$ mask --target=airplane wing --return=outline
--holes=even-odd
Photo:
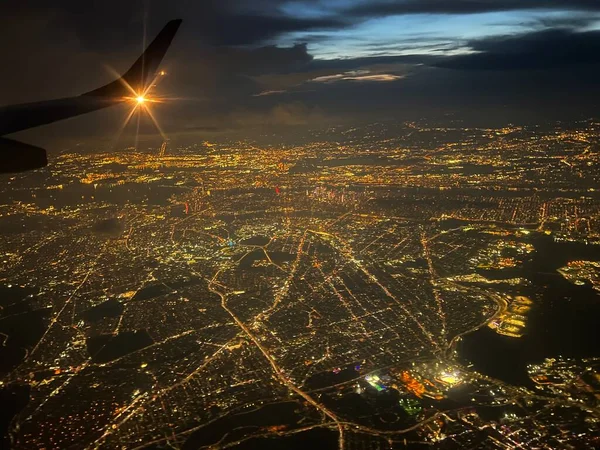
[[[153,80],[160,64],[168,49],[182,21],[178,19],[169,22],[162,30],[128,71],[120,78],[104,86],[76,97],[33,103],[0,107],[0,137],[9,134],[87,113],[123,102],[132,95],[131,88],[136,92],[143,92]],[[9,139],[0,138],[0,173],[10,173],[40,168],[47,164],[45,153],[43,159],[39,153],[41,149]],[[32,155],[28,160],[27,155]]]
[[[128,71],[119,79],[107,85],[82,95],[84,96],[95,97],[107,97],[112,98],[126,96],[131,96],[130,86],[136,92],[142,92],[152,81],[155,76],[159,66],[169,47],[182,21],[180,20],[174,20],[169,22]]]
[[[46,152],[44,149],[17,141],[5,138],[0,138],[0,173],[12,173],[33,170],[46,166],[48,164]]]

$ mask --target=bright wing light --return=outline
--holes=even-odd
[[[117,140],[126,127],[135,115],[137,115],[138,129],[138,133],[136,133],[136,148],[139,131],[139,124],[142,113],[143,114],[150,118],[150,119],[165,141],[167,138],[151,109],[151,104],[156,103],[162,103],[167,100],[171,100],[164,97],[150,95],[150,90],[156,87],[162,77],[163,78],[168,74],[164,71],[160,71],[156,75],[154,79],[145,89],[137,91],[123,80],[123,82],[127,89],[131,92],[132,96],[125,96],[124,100],[131,102],[132,107],[128,114],[117,135]]]

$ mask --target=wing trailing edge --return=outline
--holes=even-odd
[[[10,139],[4,138],[0,138],[0,173],[12,173],[28,171],[38,169],[46,166],[48,164],[46,151],[42,148]]]

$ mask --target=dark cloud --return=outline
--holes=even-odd
[[[278,104],[265,112],[258,112],[251,110],[246,111],[244,110],[237,111],[227,118],[231,127],[280,126],[315,125],[321,123],[325,120],[330,120],[330,117],[326,117],[318,106],[310,107],[301,102],[286,103]]]
[[[334,29],[343,28],[346,24],[340,20],[332,19],[303,19],[280,16],[240,15],[225,16],[216,16],[211,22],[209,26],[198,31],[199,36],[204,38],[210,43],[217,45],[247,45],[264,42],[274,38],[286,32]]]
[[[222,48],[206,47],[197,49],[196,56],[200,65],[215,67],[222,71],[247,75],[277,73],[302,70],[313,61],[313,57],[308,52],[306,44],[297,44],[291,47],[282,47],[270,46],[255,48],[246,48],[228,47]]]
[[[123,73],[141,51],[143,31],[150,40],[169,18],[184,17],[184,23],[165,61],[176,78],[176,94],[197,99],[229,100],[237,95],[252,95],[260,91],[249,77],[269,73],[300,70],[313,59],[304,44],[283,48],[259,44],[283,32],[331,26],[337,23],[330,20],[305,20],[283,16],[259,1],[250,8],[241,0],[204,0],[200,2],[131,0],[125,1],[109,0],[89,2],[74,0],[60,0],[53,2],[38,0],[24,0],[20,2],[6,2],[0,5],[0,27],[11,39],[0,42],[4,66],[12,69],[3,71],[0,87],[0,103],[8,104],[75,95],[107,82],[114,76],[114,71]],[[106,65],[114,69],[112,74],[106,70]],[[246,44],[240,47],[224,44]]]
[[[597,80],[598,66],[572,66],[567,68],[548,70],[496,71],[485,72],[452,70],[434,67],[424,67],[419,71],[396,82],[384,83],[365,83],[358,86],[351,83],[337,83],[325,85],[311,92],[302,92],[301,97],[306,104],[317,105],[326,117],[367,122],[386,120],[433,120],[451,116],[481,124],[494,125],[510,123],[540,123],[547,120],[563,120],[578,119],[595,116],[600,107],[600,86]]]
[[[467,70],[515,70],[554,69],[563,68],[571,65],[592,64],[600,64],[600,31],[578,32],[567,29],[554,29],[512,36],[482,39],[470,42],[469,46],[477,53],[452,57],[435,64],[440,67]]]
[[[400,14],[440,13],[445,14],[463,14],[524,9],[539,9],[569,11],[600,11],[600,2],[596,0],[409,0],[402,1],[376,0],[366,2],[349,2],[348,8],[332,15],[306,18],[283,14],[280,6],[291,2],[283,0],[210,0],[194,1],[174,0],[170,1],[154,0],[107,0],[101,1],[59,0],[52,2],[45,0],[22,0],[5,2],[0,7],[0,25],[5,29],[23,21],[27,22],[36,19],[45,23],[46,37],[52,41],[54,30],[67,30],[83,50],[98,53],[114,52],[115,47],[129,50],[141,46],[140,37],[145,27],[150,35],[168,19],[179,17],[184,18],[185,26],[181,31],[181,40],[187,43],[199,42],[205,45],[220,46],[258,46],[273,42],[280,35],[292,32],[333,31],[348,28],[371,18]],[[573,27],[584,22],[585,16],[580,17],[547,19],[569,21]],[[324,36],[316,36],[316,40],[324,40]],[[303,3],[318,3],[314,0]]]
[[[53,2],[42,0],[23,0],[19,2],[10,2],[0,8],[0,12],[7,21],[23,17],[47,17],[54,27],[72,29],[85,49],[102,52],[124,43],[138,40],[145,25],[153,29],[163,24],[169,18],[183,18],[186,22],[185,33],[187,41],[200,41],[207,45],[259,45],[269,41],[283,33],[299,31],[338,29],[347,25],[343,18],[300,18],[284,15],[278,11],[278,6],[284,1],[275,0],[271,2],[249,2],[242,0],[165,1],[159,0],[106,0],[100,1],[60,0]]]
[[[580,13],[562,17],[539,17],[533,22],[531,24],[532,29],[571,29],[575,30],[580,29],[584,29],[598,20],[599,16],[595,14]]]
[[[596,0],[548,0],[544,1],[536,0],[414,0],[394,1],[390,0],[384,1],[377,0],[362,3],[345,11],[346,15],[359,18],[409,14],[470,14],[517,10],[532,10],[539,9],[550,10],[554,9],[559,10],[575,11],[579,10],[586,11],[600,11],[600,3]]]
[[[174,75],[166,80],[167,84],[160,88],[166,92],[172,92],[185,99],[202,99],[204,104],[200,105],[196,102],[186,102],[189,110],[201,108],[219,112],[247,105],[253,97],[263,91],[271,89],[260,78],[275,77],[283,73],[302,73],[310,66],[313,59],[303,43],[286,48],[272,46],[255,48],[215,47],[181,48],[174,52],[169,68]]]
[[[282,13],[283,0],[208,0],[196,1],[120,0],[88,1],[74,0],[19,0],[0,4],[0,26],[9,39],[0,44],[5,69],[0,76],[0,103],[7,104],[73,95],[90,90],[110,80],[105,64],[122,73],[141,51],[143,29],[151,39],[169,18],[182,17],[185,21],[164,63],[168,73],[159,91],[179,100],[158,105],[155,112],[167,133],[190,132],[206,133],[250,127],[307,125],[352,118],[371,120],[408,115],[441,114],[458,109],[473,111],[531,111],[538,107],[548,110],[550,100],[573,105],[590,104],[594,89],[593,75],[600,53],[598,32],[575,32],[589,25],[596,15],[587,12],[600,10],[600,0],[539,1],[535,0],[424,0],[347,2],[348,9],[330,17],[300,18]],[[313,45],[335,45],[334,34],[318,32],[346,29],[371,18],[397,14],[459,14],[540,8],[571,12],[537,19],[526,16],[523,28],[535,32],[499,38],[474,40],[466,43],[476,53],[443,59],[435,54],[445,50],[458,50],[456,35],[446,38],[417,33],[400,42],[371,46],[372,57],[326,60],[314,59],[305,43],[284,48],[273,45],[278,36],[292,32],[308,33]],[[54,135],[82,136],[114,134],[127,111],[116,108],[76,119],[77,127],[68,122],[51,125]],[[421,50],[429,54],[390,56],[379,53]],[[484,76],[474,69],[490,69]],[[154,130],[150,125],[143,130],[150,135]],[[510,69],[521,69],[520,74],[508,73]],[[564,72],[564,67],[583,67]],[[48,139],[48,131],[42,130],[43,139]],[[540,74],[538,69],[552,69]]]

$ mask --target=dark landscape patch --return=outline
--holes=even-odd
[[[116,336],[110,335],[101,335],[88,338],[86,342],[88,351],[94,363],[104,363],[112,361],[149,346],[153,344],[153,340],[146,330],[139,330],[120,333]]]
[[[115,299],[111,299],[102,303],[87,310],[83,313],[83,317],[86,322],[91,323],[95,323],[105,318],[113,318],[118,317],[124,312],[124,307],[122,303]]]

